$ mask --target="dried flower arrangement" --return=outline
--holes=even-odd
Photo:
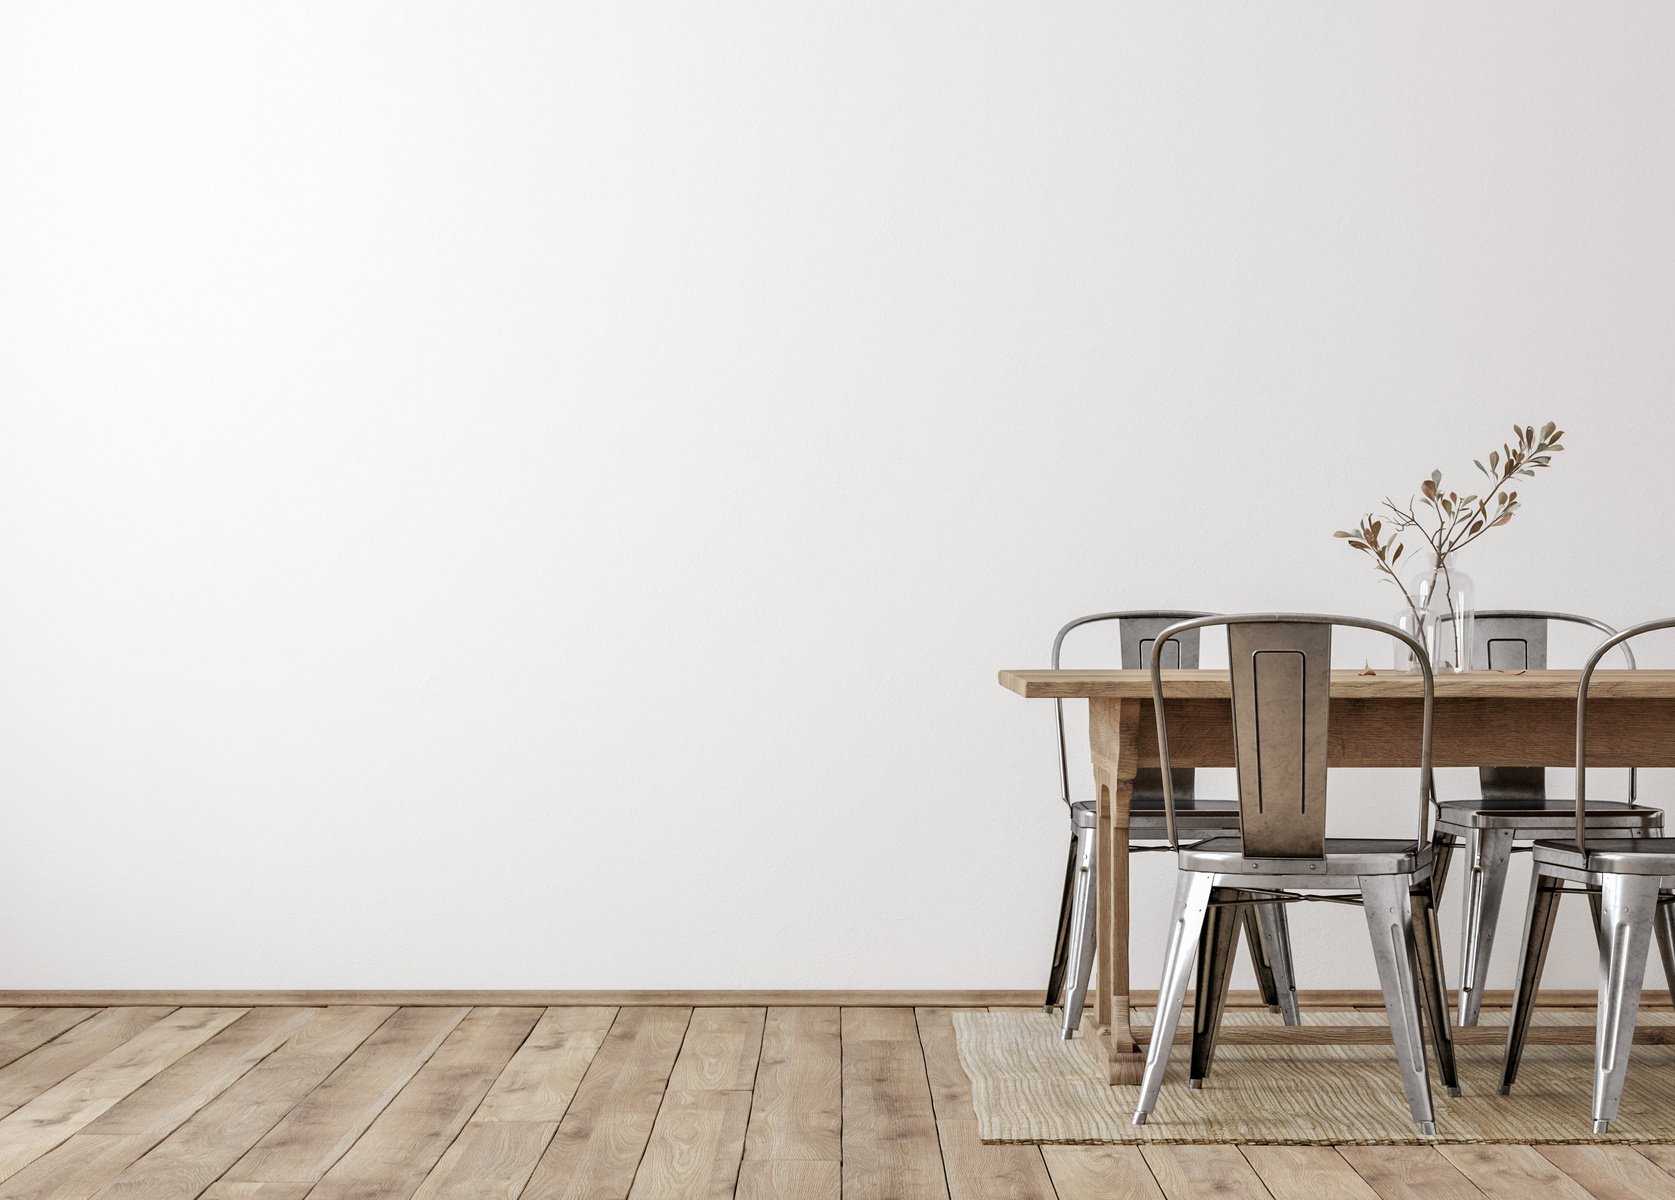
[[[1407,549],[1403,538],[1416,531],[1426,544],[1429,588],[1423,582],[1418,590],[1448,589],[1452,556],[1494,528],[1507,524],[1520,508],[1519,492],[1508,486],[1520,477],[1533,477],[1536,471],[1550,466],[1552,455],[1562,451],[1564,432],[1551,420],[1538,431],[1532,426],[1513,426],[1514,440],[1489,454],[1486,462],[1474,460],[1474,465],[1489,483],[1482,495],[1445,490],[1440,469],[1420,483],[1418,494],[1402,506],[1387,498],[1382,505],[1387,515],[1364,514],[1357,529],[1336,531],[1334,536],[1348,540],[1349,547],[1372,558],[1376,569],[1398,588],[1419,628],[1424,624],[1422,603],[1397,573],[1396,566]],[[1411,564],[1418,555],[1408,555]]]

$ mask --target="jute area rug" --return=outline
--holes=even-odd
[[[1061,1042],[1052,1019],[1038,1011],[959,1012],[953,1016],[959,1056],[970,1078],[981,1140],[992,1143],[1133,1144],[1265,1143],[1351,1145],[1426,1144],[1410,1117],[1391,1045],[1315,1046],[1221,1045],[1201,1091],[1187,1088],[1189,1047],[1177,1042],[1156,1108],[1145,1127],[1130,1124],[1138,1087],[1106,1085],[1096,1045],[1081,1037]],[[1498,1096],[1502,1045],[1456,1046],[1463,1096],[1450,1099],[1431,1074],[1438,1138],[1443,1143],[1675,1143],[1675,1046],[1641,1044],[1634,1046],[1619,1117],[1604,1136],[1591,1133],[1592,1043],[1576,1045],[1528,1045],[1512,1095]],[[1593,1026],[1592,1011],[1542,1011],[1535,1022]],[[1384,1024],[1382,1012],[1319,1013],[1317,1022]],[[1273,1024],[1279,1019],[1265,1012],[1228,1012],[1225,1024]],[[1675,1024],[1675,1013],[1642,1011],[1640,1024]],[[1483,1024],[1506,1023],[1505,1011],[1483,1014]]]

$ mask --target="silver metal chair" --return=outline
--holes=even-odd
[[[1437,891],[1440,896],[1453,850],[1463,845],[1467,871],[1463,911],[1458,1022],[1462,1027],[1478,1025],[1511,854],[1538,839],[1573,837],[1576,812],[1572,801],[1547,796],[1545,768],[1511,765],[1480,767],[1480,798],[1446,801],[1437,806]],[[1618,631],[1596,618],[1565,613],[1528,610],[1492,610],[1475,614],[1468,660],[1475,670],[1538,670],[1548,667],[1548,628],[1555,621],[1588,627],[1612,637]],[[1662,830],[1663,811],[1635,803],[1637,779],[1630,771],[1629,800],[1589,804],[1585,819],[1590,833],[1647,837]],[[1636,662],[1625,644],[1620,648],[1630,669]]]
[[[1049,1015],[1063,1001],[1061,1037],[1069,1040],[1080,1026],[1094,958],[1096,938],[1096,803],[1072,802],[1063,701],[1055,700],[1061,797],[1071,816],[1071,841],[1054,951],[1046,989],[1045,1010]],[[1270,905],[1247,913],[1243,927],[1264,1001],[1291,1026],[1300,1023],[1285,911],[1282,906]],[[1183,611],[1137,610],[1086,615],[1064,625],[1053,640],[1052,668],[1059,669],[1066,637],[1078,628],[1115,620],[1118,629],[1120,666],[1126,669],[1143,669],[1151,664],[1158,633],[1173,623],[1210,614]],[[1178,828],[1196,838],[1224,837],[1237,831],[1237,802],[1196,798],[1194,770],[1184,769],[1173,772]],[[1154,767],[1136,772],[1130,810],[1130,852],[1169,851],[1161,773]],[[1195,627],[1168,641],[1157,662],[1171,668],[1196,668],[1199,663],[1199,633]]]
[[[1239,799],[1237,835],[1182,846],[1170,780],[1167,718],[1160,673],[1154,660],[1151,679],[1165,794],[1166,826],[1180,869],[1167,955],[1134,1123],[1145,1124],[1162,1085],[1195,956],[1197,961],[1190,1086],[1199,1087],[1209,1072],[1225,1001],[1233,931],[1242,912],[1306,900],[1363,905],[1410,1112],[1425,1136],[1436,1134],[1423,1032],[1428,1025],[1440,1075],[1451,1096],[1458,1086],[1431,884],[1435,852],[1428,835],[1428,813],[1434,798],[1430,757],[1434,687],[1429,659],[1418,640],[1393,626],[1352,617],[1303,614],[1251,614],[1194,619],[1162,630],[1160,641],[1211,625],[1227,626]],[[1346,839],[1326,837],[1331,641],[1336,625],[1384,632],[1410,647],[1423,672],[1417,839]],[[1323,889],[1349,894],[1317,895]]]
[[[1655,935],[1664,949],[1666,970],[1674,925],[1675,837],[1597,837],[1586,819],[1586,762],[1589,683],[1597,666],[1612,648],[1651,631],[1675,628],[1675,617],[1636,625],[1610,637],[1593,652],[1579,679],[1577,703],[1575,822],[1567,839],[1536,841],[1532,854],[1534,870],[1500,1092],[1506,1095],[1516,1079],[1561,895],[1583,889],[1595,900],[1600,963],[1592,1115],[1594,1133],[1606,1133],[1620,1106],[1650,943]]]

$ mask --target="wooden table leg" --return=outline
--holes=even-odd
[[[1097,954],[1095,1019],[1107,1057],[1110,1084],[1138,1084],[1143,1066],[1143,1056],[1130,1024],[1129,935],[1129,821],[1133,782],[1136,772],[1136,736],[1140,715],[1139,702],[1094,700],[1090,702],[1090,734],[1098,796],[1097,865]]]

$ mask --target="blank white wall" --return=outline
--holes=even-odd
[[[1471,555],[1483,602],[1588,610],[1620,623],[1672,612],[1668,422],[1675,360],[1675,11],[1662,4],[1156,5],[1099,3],[0,5],[0,796],[4,796],[4,987],[1031,987],[1043,974],[1065,838],[1050,749],[1050,710],[998,689],[997,668],[1040,664],[1062,619],[1106,606],[1303,607],[1390,616],[1393,596],[1329,532],[1434,467],[1465,469],[1517,420],[1561,420],[1571,445],[1517,520]],[[1371,986],[1355,914],[1314,909],[1295,917],[1304,986]],[[1341,780],[1341,820],[1404,829],[1412,813],[1409,776]],[[1137,869],[1136,983],[1152,983],[1170,881],[1157,857]],[[1587,984],[1592,951],[1576,917],[1549,979]]]

